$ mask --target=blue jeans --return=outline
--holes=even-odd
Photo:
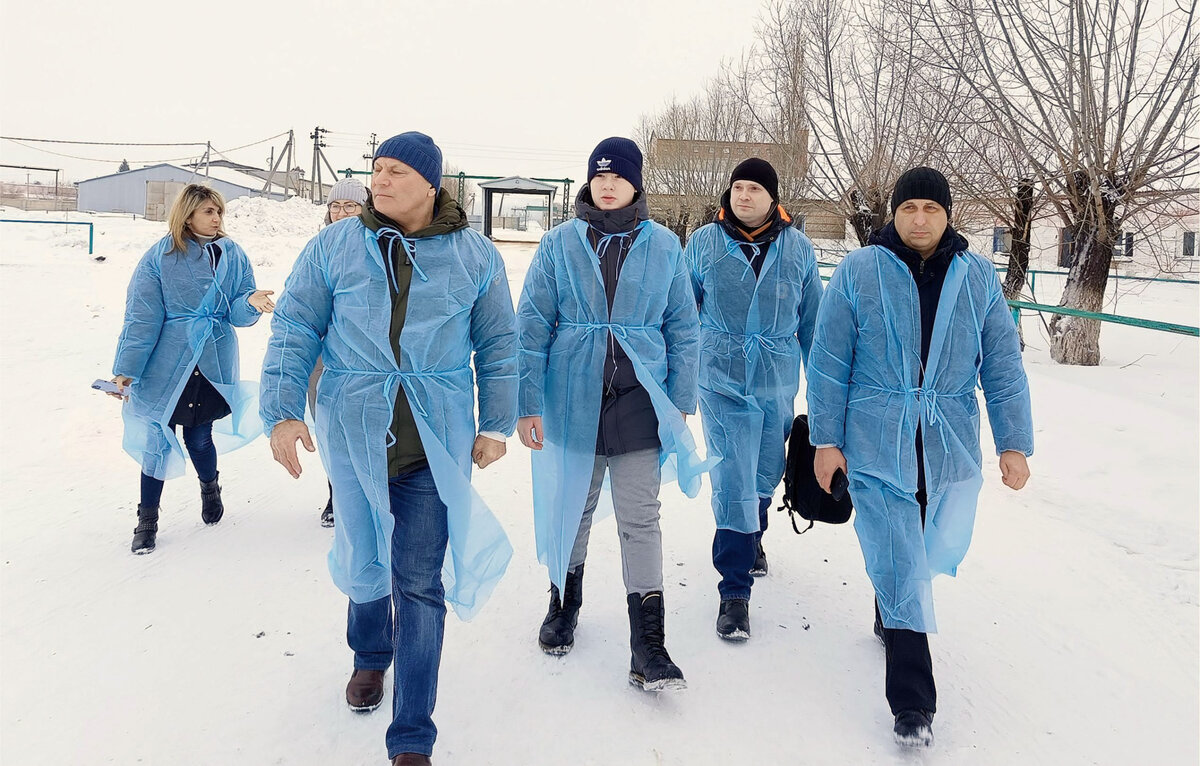
[[[212,438],[212,422],[192,427],[182,426],[183,440],[198,476],[200,480],[206,482],[211,481],[217,477],[217,453]],[[157,508],[160,504],[164,482],[144,473],[141,477],[140,498],[141,505],[147,508]]]
[[[715,533],[713,545],[713,565],[721,575],[721,580],[718,586],[721,601],[736,599],[749,599],[754,578],[750,573],[756,557],[758,545],[768,523],[768,511],[772,501],[771,497],[759,498],[759,511],[760,531],[755,533],[741,533],[730,530],[718,528]]]
[[[349,603],[347,641],[354,654],[355,669],[383,670],[393,664],[393,719],[385,735],[389,759],[400,753],[432,754],[437,731],[432,719],[435,703],[446,611],[441,573],[448,543],[447,510],[439,498],[430,468],[426,467],[389,480],[391,512],[395,522],[391,550],[392,572],[392,596],[363,604]]]

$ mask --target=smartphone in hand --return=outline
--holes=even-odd
[[[848,477],[840,467],[836,469],[831,481],[831,494],[835,501],[840,501],[845,497],[848,490]]]
[[[91,388],[106,393],[116,394],[124,397],[128,397],[128,390],[122,388],[115,383],[111,381],[101,379],[97,379],[91,384]]]

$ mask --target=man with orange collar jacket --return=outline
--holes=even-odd
[[[750,637],[748,605],[754,575],[766,575],[767,565],[761,542],[773,493],[784,475],[786,443],[794,416],[793,403],[798,392],[801,364],[810,349],[822,288],[812,245],[778,201],[778,177],[767,161],[750,157],[735,168],[715,221],[694,232],[685,250],[701,319],[700,407],[709,456],[721,457],[712,471],[712,504],[717,523],[712,560],[721,577],[717,633],[723,639],[742,642]]]

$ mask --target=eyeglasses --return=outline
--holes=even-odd
[[[361,209],[361,205],[355,202],[335,203],[337,202],[329,204],[328,208],[330,212],[344,212],[350,214],[357,213]]]

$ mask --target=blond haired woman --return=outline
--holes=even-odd
[[[233,328],[253,325],[263,313],[273,311],[272,291],[257,291],[251,265],[243,250],[226,236],[222,226],[225,203],[219,192],[199,184],[188,184],[173,203],[168,220],[169,233],[141,258],[128,287],[125,317],[112,372],[123,393],[124,449],[142,465],[141,495],[131,551],[139,554],[154,551],[163,481],[183,474],[184,454],[174,429],[181,425],[184,444],[201,481],[202,520],[209,525],[219,522],[224,510],[218,482],[217,453],[241,447],[261,433],[254,383],[240,381],[238,347]]]

